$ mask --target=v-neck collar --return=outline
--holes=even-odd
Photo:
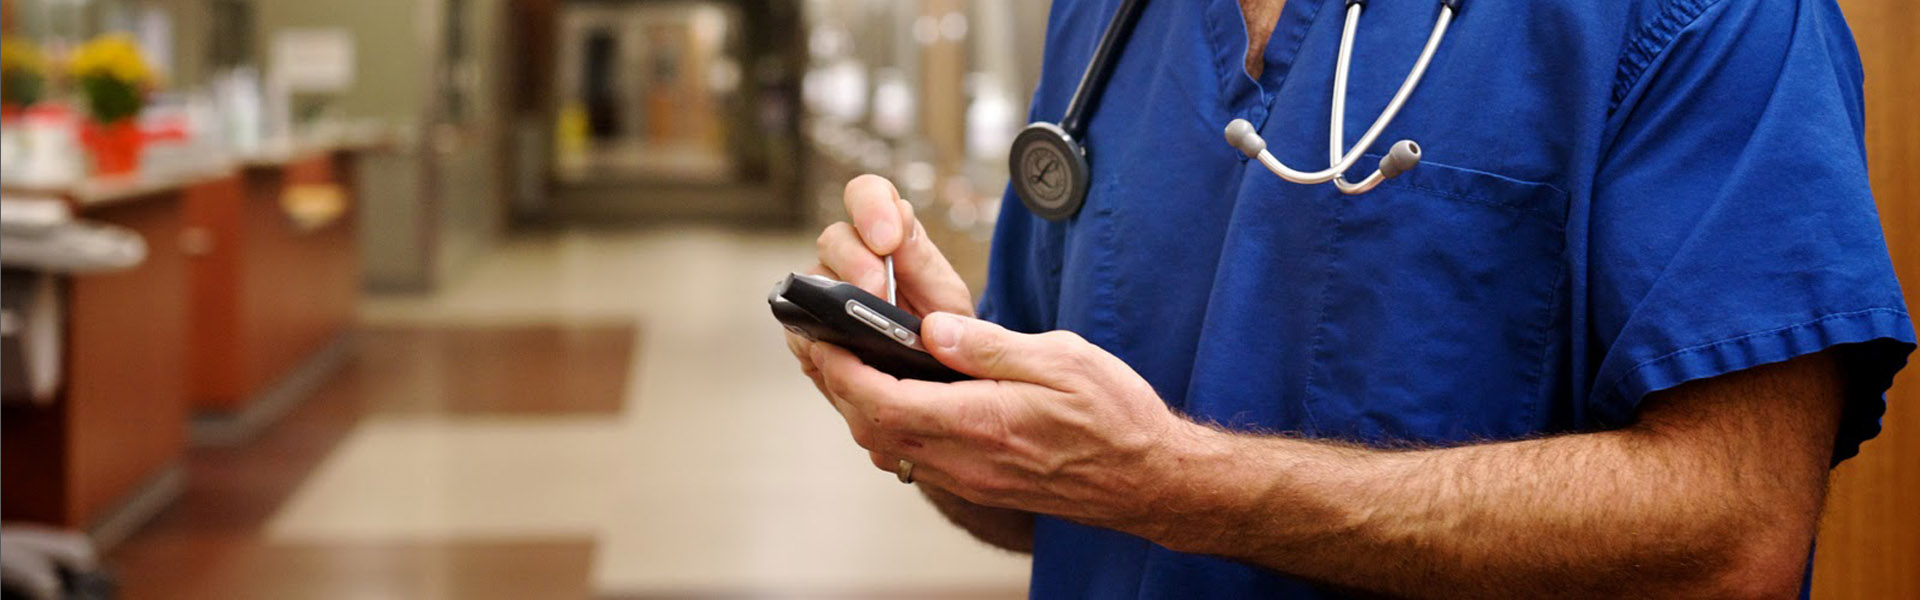
[[[1288,75],[1312,24],[1324,4],[1343,0],[1287,0],[1263,52],[1263,71],[1259,78],[1252,77],[1245,69],[1245,56],[1249,43],[1245,19],[1238,0],[1211,0],[1206,16],[1207,35],[1221,84],[1223,107],[1228,113],[1258,123],[1264,120],[1273,95]]]

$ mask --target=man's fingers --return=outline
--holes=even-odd
[[[870,452],[870,461],[875,468],[895,475],[899,475],[900,461],[904,459],[913,462],[912,479],[917,483],[934,485],[946,490],[944,486],[952,484],[952,478],[937,468],[930,457],[921,457],[917,454],[895,455],[878,452]]]
[[[1002,480],[987,474],[990,467],[975,460],[970,460],[964,455],[941,453],[930,454],[922,453],[908,455],[907,459],[915,462],[912,474],[915,483],[939,489],[973,503],[985,506],[1002,506],[993,501],[999,500],[1005,485],[994,485]],[[883,471],[897,474],[899,457],[875,453],[871,458],[875,467]],[[967,468],[965,475],[948,472],[947,468]]]
[[[810,380],[822,396],[827,397],[829,393],[824,384],[819,371],[811,358],[813,346],[818,343],[792,333],[788,331],[786,338],[789,349],[799,364],[802,374]]]
[[[885,450],[905,436],[938,438],[946,436],[958,418],[960,405],[956,402],[942,403],[944,384],[898,379],[874,369],[843,349],[827,344],[815,344],[814,359],[829,394],[844,404],[843,413],[857,441],[871,450]]]
[[[814,342],[791,332],[787,332],[784,337],[790,352],[801,365],[803,372],[811,376],[818,370],[814,368],[811,358],[811,347]]]
[[[788,331],[784,335],[791,354],[800,365],[803,375],[809,378],[822,396],[827,398],[831,404],[832,399],[824,385],[818,369],[812,357],[812,349],[818,342]],[[823,265],[817,265],[807,270],[808,274],[837,278],[837,275]]]
[[[899,193],[891,182],[877,175],[867,174],[851,179],[844,190],[843,201],[849,217],[858,231],[860,238],[874,255],[891,255],[898,250],[906,234],[905,223],[898,207]]]
[[[926,235],[924,229],[915,217],[912,204],[902,199],[898,203],[909,233],[895,256],[896,275],[904,296],[911,298],[916,307],[926,312],[941,311],[967,315],[973,314],[971,293],[950,263],[937,247]]]
[[[822,265],[835,274],[835,278],[852,283],[866,291],[881,296],[885,295],[886,276],[883,261],[872,252],[851,225],[841,222],[828,226],[816,240],[818,257]]]
[[[857,408],[838,397],[832,388],[828,374],[821,366],[827,359],[828,351],[840,351],[832,344],[815,342],[808,347],[809,355],[807,361],[813,365],[813,375],[817,387],[828,402],[850,425],[863,420]]]
[[[1090,345],[1076,335],[1063,331],[1032,334],[1013,332],[991,322],[947,313],[933,313],[923,320],[921,334],[923,343],[940,362],[964,374],[983,379],[1022,381],[1055,388],[1050,383],[1082,371]]]
[[[901,198],[891,182],[876,175],[862,175],[848,182],[843,198],[851,225],[835,224],[822,233],[818,243],[821,262],[846,280],[876,295],[884,294],[885,272],[881,256],[894,256],[898,291],[920,310],[972,314],[972,297],[965,284],[947,260],[927,236],[915,217],[912,205]]]
[[[896,195],[895,202],[900,213],[900,222],[903,227],[902,243],[915,240],[921,233],[917,226],[912,203]]]

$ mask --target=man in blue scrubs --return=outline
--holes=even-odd
[[[1234,117],[1254,122],[1281,161],[1308,167],[1323,159],[1343,0],[1160,0],[1147,4],[1084,135],[1094,176],[1086,206],[1064,223],[1037,219],[1009,194],[995,237],[988,285],[975,320],[972,296],[886,180],[864,176],[846,186],[850,220],[821,234],[818,272],[880,290],[883,255],[895,255],[904,306],[926,318],[922,337],[937,359],[980,380],[946,384],[891,379],[835,347],[789,338],[796,355],[883,471],[910,459],[922,490],[957,524],[990,543],[1034,554],[1032,595],[1043,598],[1327,597],[1347,593],[1424,597],[1638,596],[1775,597],[1802,593],[1828,470],[1878,432],[1885,391],[1915,344],[1866,180],[1860,62],[1833,0],[1473,0],[1466,3],[1418,91],[1383,139],[1417,139],[1426,151],[1419,167],[1363,196],[1282,182],[1221,140],[1221,128]],[[1398,86],[1439,10],[1437,1],[1376,0],[1363,12],[1355,43],[1347,131],[1364,128]],[[1055,0],[1032,120],[1058,120],[1118,0]]]

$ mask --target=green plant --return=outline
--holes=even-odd
[[[144,105],[146,91],[152,84],[153,75],[132,38],[124,34],[109,34],[91,40],[76,51],[69,69],[84,96],[89,113],[96,122],[111,123],[137,116]]]
[[[43,98],[46,77],[45,70],[45,61],[39,50],[30,42],[17,39],[0,39],[0,103],[15,107],[25,107],[33,105]]]

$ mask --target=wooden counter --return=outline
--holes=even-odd
[[[238,185],[237,170],[210,169],[89,182],[57,192],[71,203],[78,218],[122,226],[140,234],[148,245],[147,260],[129,270],[68,277],[64,384],[47,405],[6,405],[3,418],[4,496],[0,508],[6,521],[29,521],[87,530],[116,529],[106,537],[116,537],[142,518],[121,519],[115,515],[155,511],[182,480],[177,465],[184,450],[187,408],[185,390],[189,260],[179,242],[186,227],[183,205]]]
[[[197,197],[186,205],[187,220],[197,235],[189,280],[192,300],[189,393],[191,406],[215,423],[247,413],[267,394],[352,327],[359,284],[359,264],[353,205],[353,152],[322,150],[244,162],[243,174],[229,193]],[[336,195],[344,205],[342,214],[322,223],[300,223],[285,204],[300,194]]]
[[[286,145],[253,156],[150,169],[125,177],[93,179],[47,188],[0,187],[7,194],[61,197],[80,219],[118,225],[138,233],[149,246],[146,262],[124,271],[66,278],[65,378],[50,404],[5,406],[2,517],[90,531],[107,546],[165,506],[184,480],[178,465],[188,440],[190,412],[244,413],[258,398],[314,359],[351,328],[360,282],[353,202],[354,154],[383,143],[372,137],[368,142]]]

